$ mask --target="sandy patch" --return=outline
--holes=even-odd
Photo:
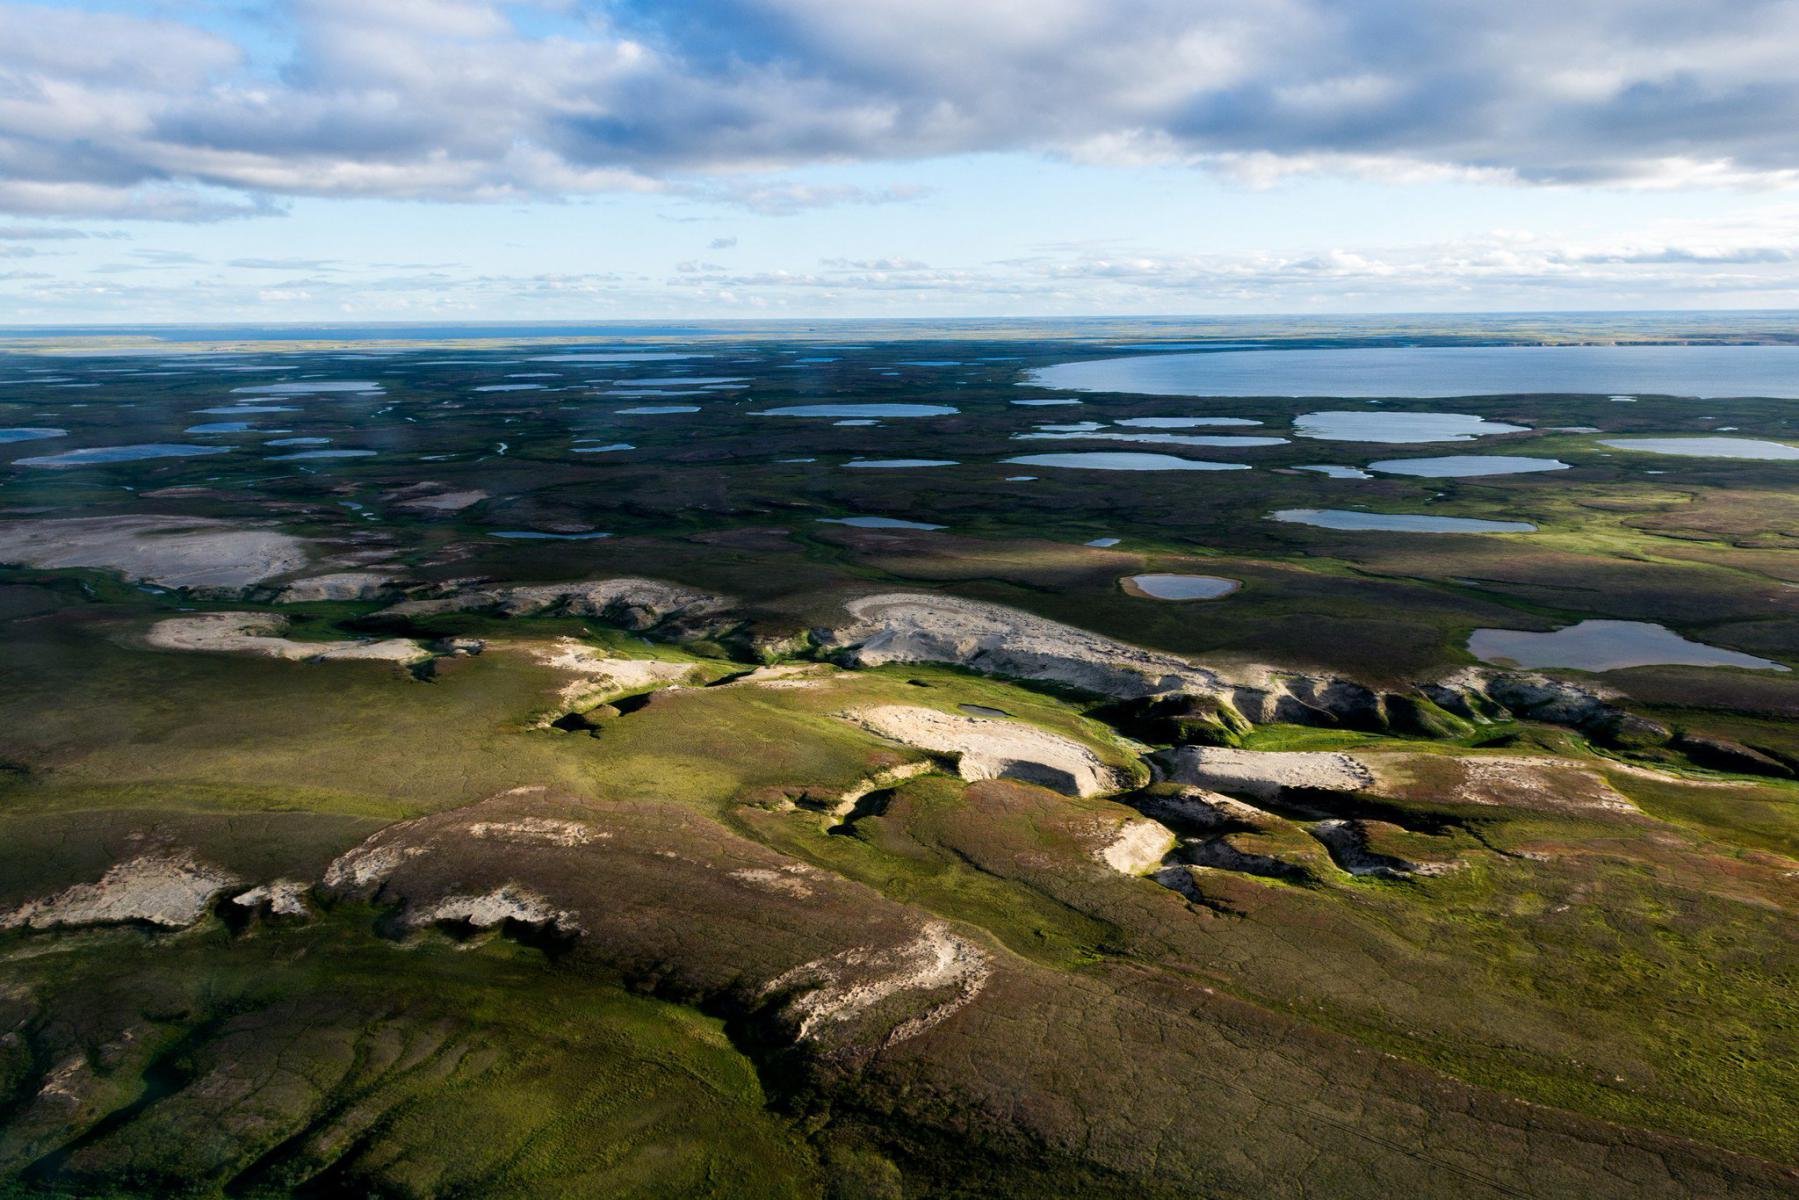
[[[578,676],[559,691],[559,698],[564,708],[591,707],[608,699],[656,688],[681,684],[693,678],[699,668],[697,664],[653,659],[616,658],[573,638],[563,638],[551,643],[528,647],[528,652],[543,665]]]
[[[1367,687],[1334,677],[1294,674],[1251,663],[1218,670],[1004,606],[931,594],[886,593],[849,600],[850,623],[820,636],[820,646],[838,651],[851,666],[940,661],[997,677],[1039,680],[1124,701],[1174,694],[1202,697],[1232,709],[1251,722],[1317,723],[1320,711],[1355,727],[1370,723],[1379,713],[1380,695]]]
[[[405,844],[398,845],[388,844],[389,836],[399,834],[415,825],[417,821],[408,821],[379,831],[329,864],[321,880],[327,888],[341,890],[366,889],[382,883],[406,861],[427,853],[425,846]]]
[[[729,877],[744,883],[758,890],[804,899],[813,895],[815,890],[802,878],[811,872],[801,865],[795,864],[778,870],[767,868],[746,868],[729,871]]]
[[[303,917],[309,915],[310,910],[307,899],[311,886],[305,882],[288,879],[278,879],[268,884],[260,885],[232,898],[233,905],[253,910],[266,907],[271,915],[283,917]]]
[[[781,974],[762,990],[767,997],[797,988],[782,1009],[785,1016],[796,1024],[799,1040],[815,1040],[828,1027],[852,1021],[890,998],[904,993],[956,989],[953,997],[891,1028],[880,1043],[888,1047],[928,1030],[979,996],[992,972],[988,957],[978,946],[951,931],[947,925],[936,921],[924,927],[914,940],[887,948],[862,947],[808,962]]]
[[[1259,829],[1277,818],[1262,809],[1225,795],[1200,788],[1188,787],[1173,795],[1150,797],[1139,802],[1142,810],[1153,817],[1201,829],[1211,829],[1231,825],[1242,825]]]
[[[53,927],[125,923],[144,923],[166,928],[184,928],[202,919],[215,896],[240,882],[237,877],[222,869],[198,862],[190,853],[148,855],[115,864],[97,882],[74,885],[52,896],[28,902],[0,918],[0,928],[48,929]]]
[[[1217,676],[1172,655],[1161,654],[1003,606],[928,594],[889,593],[857,598],[846,605],[853,623],[831,632],[825,644],[842,648],[855,666],[873,666],[897,662],[941,662],[965,666],[987,674],[1052,681],[1097,694],[1133,698],[1168,692],[1218,693],[1228,690]]]
[[[721,686],[726,687],[757,687],[780,690],[795,690],[814,689],[830,684],[837,673],[828,664],[804,663],[790,663],[759,667]]]
[[[521,817],[510,821],[476,822],[466,827],[470,836],[482,840],[496,840],[518,844],[569,847],[584,845],[611,837],[609,832],[597,831],[580,822],[546,817]]]
[[[361,571],[329,573],[293,581],[281,586],[274,598],[276,603],[302,603],[328,601],[370,601],[384,599],[396,592],[398,586],[393,576],[385,572]]]
[[[294,661],[380,661],[407,665],[431,657],[430,652],[410,639],[385,639],[376,641],[304,642],[278,636],[286,627],[285,617],[254,613],[209,613],[166,619],[153,625],[146,636],[149,644],[161,649],[207,652],[248,653]]]
[[[387,498],[398,508],[421,512],[458,512],[489,498],[489,493],[478,489],[431,491],[425,491],[421,489],[441,485],[414,485],[414,487],[390,494]]]
[[[542,895],[514,884],[507,885],[482,894],[446,897],[429,906],[407,912],[404,923],[412,929],[438,924],[464,924],[479,929],[490,929],[512,922],[574,934],[582,932],[581,926],[569,911],[556,908]]]
[[[238,589],[305,568],[309,561],[307,541],[272,529],[248,528],[219,520],[170,516],[116,516],[0,522],[0,562],[19,563],[41,568],[88,568],[116,570],[131,578],[173,588],[202,589]]]
[[[1120,826],[1112,840],[1097,852],[1096,857],[1111,868],[1125,874],[1140,875],[1160,866],[1164,858],[1177,842],[1173,832],[1155,821],[1147,819],[1132,819]]]
[[[465,588],[443,597],[402,601],[386,610],[396,615],[429,615],[446,612],[493,609],[513,616],[552,612],[594,617],[631,629],[647,629],[671,619],[716,616],[724,611],[728,603],[724,598],[683,586],[649,579],[629,577],[569,584],[528,585],[496,588]]]
[[[1129,782],[1124,773],[1104,763],[1095,752],[1083,744],[1018,721],[961,716],[916,706],[885,705],[842,714],[845,718],[881,736],[931,753],[955,756],[959,775],[966,780],[1008,778],[1038,784],[1072,795],[1086,796],[1119,789]]]
[[[1330,752],[1261,752],[1226,748],[1186,746],[1154,755],[1154,760],[1171,780],[1204,789],[1246,795],[1259,799],[1271,799],[1288,789],[1342,792],[1361,791],[1373,785],[1375,776],[1362,762],[1346,754]]]

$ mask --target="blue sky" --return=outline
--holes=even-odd
[[[0,323],[1337,312],[1794,307],[1799,268],[1799,3],[1739,0],[1727,7],[1649,0],[1487,3],[1448,0],[691,0],[684,4],[462,0],[98,1],[0,7]]]

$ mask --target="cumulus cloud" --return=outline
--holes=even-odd
[[[204,28],[206,7],[171,6],[191,21],[136,16],[110,5],[49,7],[0,1],[0,212],[202,221],[279,212],[282,198],[317,195],[489,201],[618,190],[660,191],[777,215],[829,204],[889,203],[919,198],[916,189],[817,188],[768,181],[768,173],[807,164],[906,160],[946,154],[1025,150],[1093,161],[1187,163],[1260,183],[1302,171],[1570,184],[1757,185],[1799,183],[1799,0],[1735,0],[1726,6],[1664,0],[1048,0],[536,0],[272,0],[276,44],[238,44],[227,26]]]

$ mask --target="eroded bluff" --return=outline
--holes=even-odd
[[[1338,676],[1286,672],[1264,667],[1207,668],[1175,655],[1151,650],[996,604],[923,593],[882,593],[848,601],[849,623],[813,634],[819,650],[859,668],[907,662],[949,664],[1000,677],[1037,682],[1110,698],[1116,703],[1103,714],[1127,731],[1149,739],[1230,744],[1251,725],[1278,722],[1430,736],[1455,736],[1472,722],[1506,714],[1573,726],[1598,737],[1658,740],[1668,732],[1620,710],[1612,693],[1535,674],[1468,669],[1409,690],[1381,690]]]

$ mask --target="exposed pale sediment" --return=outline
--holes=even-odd
[[[513,617],[553,612],[601,619],[630,629],[647,629],[677,618],[692,620],[722,617],[730,604],[725,598],[681,585],[641,578],[629,577],[576,583],[463,588],[444,596],[403,601],[384,611],[393,616],[412,616],[491,609]]]
[[[287,626],[286,618],[274,614],[223,612],[168,618],[153,625],[146,636],[149,644],[161,649],[208,652],[246,653],[295,661],[381,661],[408,665],[431,657],[431,653],[410,639],[385,639],[373,641],[305,642],[279,636]]]
[[[959,775],[968,781],[1003,777],[1038,784],[1073,795],[1086,796],[1119,789],[1130,782],[1126,773],[1105,763],[1092,749],[1080,743],[1020,721],[959,716],[917,706],[887,705],[860,709],[844,714],[846,718],[879,735],[925,751],[955,757]]]
[[[921,593],[889,593],[856,598],[846,604],[852,623],[821,635],[821,645],[840,652],[852,665],[865,667],[912,662],[951,663],[991,675],[1051,682],[1099,695],[1134,698],[1179,691],[1212,692],[1225,689],[1220,677],[1174,656],[1155,652],[999,605]]]
[[[375,571],[345,571],[307,577],[281,584],[273,597],[273,602],[284,604],[329,601],[371,601],[389,598],[398,594],[398,581],[391,573]]]
[[[268,884],[259,885],[232,898],[232,904],[250,910],[266,908],[271,915],[279,917],[301,917],[309,915],[310,910],[307,899],[311,886],[303,881],[288,879],[278,879]]]
[[[1287,790],[1342,792],[1358,792],[1374,785],[1374,775],[1365,764],[1346,754],[1331,752],[1266,752],[1212,747],[1186,746],[1155,754],[1151,759],[1170,781],[1209,790],[1245,795],[1258,799],[1274,799]]]
[[[796,1026],[796,1037],[803,1041],[817,1039],[825,1027],[849,1022],[895,996],[954,989],[954,995],[889,1029],[881,1043],[890,1046],[928,1030],[971,1002],[984,988],[992,970],[986,952],[939,921],[926,925],[914,940],[893,946],[860,948],[804,963],[776,977],[762,989],[766,997],[790,993],[780,1012]]]
[[[1471,722],[1507,715],[1570,725],[1602,738],[1626,735],[1664,741],[1668,731],[1623,712],[1614,693],[1537,674],[1471,668],[1413,687],[1387,691],[1337,676],[1242,664],[1213,668],[997,604],[926,593],[895,593],[861,596],[846,602],[849,622],[813,633],[818,648],[855,667],[914,662],[945,663],[999,677],[1039,682],[1128,703],[1173,696],[1199,697],[1223,711],[1225,730],[1237,716],[1255,725],[1281,722],[1442,737]]]
[[[609,838],[611,833],[596,830],[581,822],[547,817],[526,816],[504,821],[476,821],[467,827],[468,834],[475,839],[510,842],[514,844],[574,847]]]
[[[694,679],[700,668],[697,663],[651,659],[615,658],[575,638],[562,638],[553,642],[528,645],[529,652],[541,664],[577,677],[562,688],[558,696],[564,708],[591,707],[610,699],[655,688],[676,685]]]
[[[579,934],[582,930],[578,921],[568,910],[558,909],[539,893],[515,884],[509,884],[485,893],[447,896],[429,905],[408,911],[404,919],[409,928],[421,928],[439,924],[464,925],[477,929],[489,929],[512,923],[553,930],[566,935]]]
[[[1158,867],[1177,841],[1174,833],[1158,822],[1145,818],[1128,820],[1118,827],[1111,841],[1101,848],[1096,857],[1111,868],[1124,874],[1139,875]]]
[[[388,493],[383,499],[399,508],[428,513],[436,512],[447,513],[458,512],[489,498],[490,493],[479,489],[449,489],[446,485],[427,481]]]
[[[114,864],[97,882],[76,884],[50,896],[28,902],[0,917],[0,928],[46,929],[62,926],[139,923],[166,928],[181,928],[194,924],[206,914],[214,897],[241,882],[232,872],[199,861],[190,851],[149,854]]]
[[[1212,829],[1232,825],[1258,828],[1275,819],[1272,814],[1254,806],[1223,794],[1202,788],[1187,786],[1172,794],[1146,795],[1133,801],[1140,810],[1152,817],[1179,825],[1202,829]]]
[[[40,519],[0,522],[0,562],[55,569],[78,568],[113,570],[133,579],[168,587],[227,593],[306,568],[311,559],[308,541],[276,530],[199,517],[144,515]]]

